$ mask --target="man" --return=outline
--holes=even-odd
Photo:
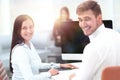
[[[86,36],[89,36],[90,40],[90,43],[85,47],[82,60],[81,66],[80,66],[78,71],[74,74],[70,76],[70,80],[101,80],[101,74],[104,68],[110,66],[114,66],[120,64],[120,34],[115,31],[111,29],[105,28],[105,27],[102,21],[102,13],[99,4],[97,2],[90,0],[84,2],[78,6],[76,12],[78,16],[79,21],[79,25],[80,27],[83,31]]]

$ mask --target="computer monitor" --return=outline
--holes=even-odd
[[[113,25],[112,20],[103,20],[103,22],[106,28],[108,28],[113,29]]]
[[[77,21],[72,21],[70,22],[65,22],[61,23],[61,40],[62,44],[61,42],[62,46],[61,44],[62,55],[62,59],[65,60],[81,60],[80,56],[82,56],[83,52],[83,51],[85,47],[90,41],[88,37],[84,35],[84,34],[80,27],[79,26],[79,22]],[[103,22],[105,25],[105,27],[113,29],[112,28],[112,20],[103,20]]]
[[[79,26],[79,25],[78,21],[73,21],[71,22],[65,22],[61,24],[61,47],[62,53],[71,53],[78,54],[83,53],[83,50],[85,46],[89,43],[89,38],[83,34],[83,32]]]

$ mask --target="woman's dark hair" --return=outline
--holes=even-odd
[[[68,17],[69,20],[69,9],[65,6],[61,8],[60,13],[60,17],[62,13],[62,11],[65,11],[67,13]]]
[[[21,44],[23,41],[24,43],[24,40],[20,34],[22,25],[23,22],[28,19],[32,20],[32,22],[33,22],[32,18],[30,16],[26,15],[19,15],[15,20],[13,28],[12,39],[10,53],[10,69],[12,73],[13,71],[13,70],[11,62],[12,49],[16,46],[14,45]]]

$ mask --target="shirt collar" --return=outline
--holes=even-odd
[[[29,49],[29,47],[23,42],[20,44],[24,46],[24,47]],[[31,42],[29,42],[30,44],[31,47]]]
[[[90,42],[94,40],[97,36],[103,32],[105,27],[103,23],[102,25],[97,28],[96,31],[89,36],[90,40]]]

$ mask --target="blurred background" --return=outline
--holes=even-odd
[[[49,56],[57,55],[59,56],[61,52],[61,50],[59,47],[55,47],[54,45],[54,41],[52,40],[51,40],[53,25],[54,25],[54,21],[59,17],[60,13],[60,8],[64,6],[66,6],[69,8],[70,14],[70,18],[75,21],[77,21],[76,8],[80,3],[84,1],[85,0],[0,0],[0,58],[3,62],[7,70],[9,71],[9,54],[11,42],[11,37],[13,26],[14,21],[17,16],[21,14],[25,14],[29,15],[33,18],[35,25],[35,33],[33,37],[32,41],[34,44],[44,63],[45,62],[58,62],[55,60],[57,59]],[[119,32],[120,32],[120,4],[119,6],[120,0],[96,0],[101,6],[104,20],[112,20],[113,22],[113,29],[114,29]]]
[[[58,18],[59,14],[59,11],[62,6],[67,6],[69,8],[70,12],[70,16],[73,20],[77,20],[76,11],[76,6],[85,0],[58,0],[60,1],[56,0],[0,0],[0,22],[1,20],[0,27],[0,35],[7,35],[11,34],[12,29],[14,20],[18,15],[23,14],[27,14],[31,16],[34,20],[35,24],[35,30],[39,32],[39,31],[52,30],[53,24],[56,18]],[[114,27],[115,29],[118,28],[118,23],[116,22],[119,22],[120,16],[119,17],[120,12],[119,8],[120,8],[119,2],[120,2],[119,0],[95,0],[101,5],[103,14],[103,19],[111,19],[115,22],[114,25],[115,25]]]

